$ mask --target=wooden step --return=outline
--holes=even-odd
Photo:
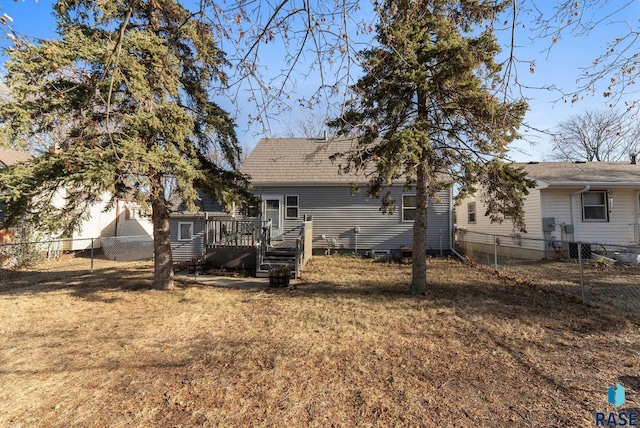
[[[265,253],[266,256],[272,255],[275,256],[286,256],[295,257],[296,252],[295,251],[285,250],[267,250]]]

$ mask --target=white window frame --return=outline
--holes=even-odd
[[[416,213],[416,194],[402,194],[402,202],[401,217],[401,221],[404,222],[414,222],[415,217],[415,213],[414,215],[414,219],[405,219],[405,210],[412,210]],[[413,197],[414,199],[414,203],[413,207],[409,206],[405,206],[405,197]]]
[[[193,240],[194,230],[194,222],[178,222],[178,233],[177,240],[180,241],[188,241]],[[182,226],[185,225],[189,225],[190,227],[189,232],[190,230],[190,235],[191,236],[187,237],[182,236]]]
[[[284,211],[284,218],[287,219],[298,219],[299,217],[299,195],[285,195],[284,200],[285,204]],[[295,208],[296,210],[296,216],[289,216],[288,213],[288,209],[291,208]],[[294,205],[289,205],[288,202],[288,198],[290,197],[295,197],[296,199],[296,204]]]
[[[467,205],[467,223],[470,224],[476,224],[477,220],[477,215],[476,202],[469,202]],[[473,215],[473,221],[471,218]]]
[[[582,193],[581,197],[582,219],[583,222],[609,222],[608,197],[607,191],[603,190],[596,190]],[[594,207],[603,208],[604,218],[586,218],[585,211],[585,207]],[[601,194],[604,202],[603,204],[593,205],[585,205],[585,194]]]
[[[139,207],[131,206],[126,206],[125,209],[125,220],[138,220],[148,218],[148,214],[146,211]]]

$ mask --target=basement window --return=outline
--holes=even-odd
[[[582,193],[582,203],[583,221],[608,221],[607,195],[605,191],[591,191],[589,192]]]

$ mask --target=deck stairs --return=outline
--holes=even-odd
[[[295,270],[294,268],[296,260],[296,245],[295,241],[272,241],[272,243],[267,249],[256,271],[256,277],[269,277],[269,269],[276,268],[288,264],[292,267],[292,277],[295,277]]]

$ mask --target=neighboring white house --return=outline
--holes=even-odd
[[[153,226],[147,212],[143,211],[137,203],[129,200],[119,200],[111,207],[107,209],[110,197],[110,193],[104,193],[100,199],[90,207],[90,216],[82,224],[79,230],[73,233],[71,237],[74,241],[67,243],[68,250],[81,250],[91,247],[90,238],[107,237],[151,236],[153,232]],[[33,157],[27,153],[7,149],[0,149],[0,168],[8,167],[20,162],[27,161]],[[66,191],[61,191],[52,203],[59,207],[63,207]],[[0,229],[2,229],[2,224],[5,220],[3,211],[0,206]]]
[[[67,250],[81,250],[90,248],[91,244],[89,240],[98,237],[105,238],[118,237],[153,236],[153,225],[147,212],[141,209],[136,202],[124,200],[117,200],[113,207],[107,208],[111,195],[105,192],[99,200],[90,207],[90,215],[82,224],[79,230],[74,231],[71,237],[72,241],[67,244]],[[63,204],[62,194],[57,203]]]
[[[639,244],[640,204],[640,166],[633,162],[532,162],[524,164],[515,164],[525,169],[528,177],[536,181],[536,186],[526,198],[524,209],[526,232],[517,236],[564,241],[577,241],[621,245],[635,245]],[[465,230],[499,235],[514,235],[518,233],[508,219],[501,224],[491,223],[489,217],[485,216],[486,208],[479,194],[461,200],[456,211],[456,219],[457,227]]]

